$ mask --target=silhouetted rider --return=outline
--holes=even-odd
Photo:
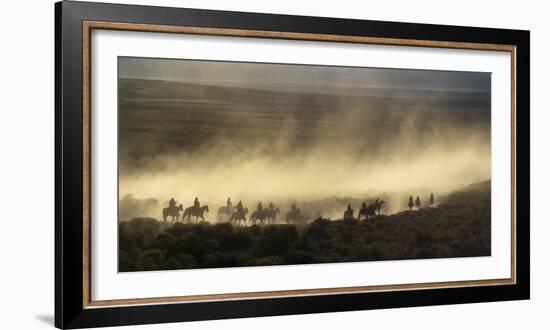
[[[239,201],[236,207],[236,211],[238,214],[242,214],[244,210],[242,203],[242,201]]]
[[[199,209],[200,207],[200,203],[198,199],[198,197],[196,197],[194,201],[194,207],[195,209]]]
[[[231,210],[232,208],[232,203],[231,198],[228,198],[226,204],[228,210]]]
[[[176,208],[176,202],[174,198],[172,197],[169,202],[169,208],[172,209]]]

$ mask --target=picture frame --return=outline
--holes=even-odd
[[[55,144],[56,148],[55,169],[55,325],[60,329],[126,325],[329,312],[528,299],[530,292],[530,213],[529,209],[530,197],[530,143],[529,139],[530,97],[530,40],[528,31],[312,17],[159,7],[63,1],[55,4],[55,108]],[[509,159],[510,219],[504,219],[510,232],[509,251],[509,277],[410,283],[239,292],[157,296],[95,300],[92,296],[92,287],[96,285],[93,269],[92,255],[97,253],[92,244],[92,214],[95,195],[92,190],[94,177],[93,134],[98,134],[92,115],[94,100],[92,76],[92,60],[94,48],[92,37],[94,31],[138,32],[148,34],[207,36],[248,39],[329,43],[335,45],[377,45],[387,47],[409,47],[411,52],[418,49],[436,49],[497,52],[506,53],[510,60],[510,108],[511,120],[506,128],[511,138]]]

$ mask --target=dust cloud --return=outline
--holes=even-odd
[[[406,70],[386,70],[391,78],[384,79],[383,69],[364,69],[364,88],[359,88],[361,70],[355,69],[353,82],[344,83],[347,68],[336,72],[338,85],[331,85],[331,81],[307,80],[292,82],[293,90],[284,89],[281,82],[266,78],[243,79],[241,84],[236,83],[239,68],[226,62],[224,67],[216,68],[232,79],[230,84],[213,77],[209,83],[202,72],[200,83],[192,83],[192,77],[187,76],[185,81],[163,80],[155,72],[155,79],[127,75],[119,78],[119,187],[121,203],[131,195],[133,199],[157,199],[159,203],[147,206],[141,211],[145,214],[158,214],[172,196],[185,207],[191,206],[195,197],[210,207],[209,221],[215,221],[215,212],[230,197],[235,205],[240,199],[248,209],[254,209],[260,200],[265,205],[272,201],[284,212],[293,201],[311,217],[341,217],[344,207],[351,203],[358,210],[360,201],[383,197],[387,201],[385,213],[393,213],[405,209],[408,195],[420,196],[425,200],[431,192],[437,195],[491,178],[490,113],[490,75],[481,73],[433,72]],[[284,76],[280,71],[301,69],[296,66],[248,64],[247,73],[265,70]],[[208,62],[193,61],[193,67],[208,66]],[[465,89],[469,80],[476,87],[472,90]],[[375,70],[376,84],[370,78]],[[313,89],[307,81],[316,81]],[[323,67],[317,67],[318,71],[324,74]],[[461,86],[453,85],[460,80]]]

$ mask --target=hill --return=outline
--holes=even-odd
[[[194,224],[177,223],[173,225],[150,218],[136,218],[119,224],[119,271],[133,271],[271,265],[391,260],[485,256],[491,255],[491,206],[490,181],[486,181],[449,194],[439,206],[373,217],[366,221],[316,219],[306,226],[282,225],[235,227],[228,223],[212,224],[208,223]]]

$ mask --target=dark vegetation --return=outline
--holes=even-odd
[[[362,222],[352,219],[335,221],[319,218],[302,227],[281,224],[267,226],[235,227],[227,223],[211,224],[207,223],[193,224],[177,223],[173,225],[150,218],[136,218],[119,224],[119,271],[163,270],[199,268],[319,263],[457,257],[486,256],[491,254],[490,225],[491,214],[490,183],[484,182],[447,196],[442,203],[436,206],[401,212],[393,215],[379,215]]]

